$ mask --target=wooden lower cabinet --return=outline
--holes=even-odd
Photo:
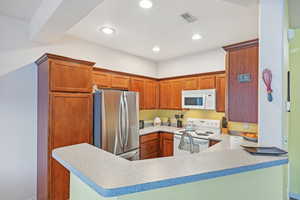
[[[217,140],[209,140],[209,147],[210,147],[219,143],[221,141]]]
[[[174,135],[171,133],[160,133],[160,156],[162,157],[166,157],[173,156],[174,154]]]
[[[173,156],[173,134],[169,133],[151,133],[146,135],[140,136],[140,158],[141,160],[154,158],[163,157]]]

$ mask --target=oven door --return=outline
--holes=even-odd
[[[197,94],[199,95],[183,95],[182,98],[182,108],[187,109],[204,109],[206,104],[205,101],[206,99],[205,95]]]

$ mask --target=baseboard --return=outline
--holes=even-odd
[[[291,198],[295,199],[300,200],[300,194],[292,193],[289,194],[290,198]]]

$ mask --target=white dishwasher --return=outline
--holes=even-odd
[[[180,143],[181,137],[181,135],[174,134],[174,156],[188,155],[191,154],[190,149],[190,141],[188,137],[185,137],[184,140],[184,144],[182,148],[183,149],[180,149],[178,148]],[[209,141],[204,139],[201,139],[193,137],[193,149],[194,153],[198,153],[208,148],[209,144]]]

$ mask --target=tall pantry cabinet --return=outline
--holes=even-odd
[[[37,151],[38,151],[37,159],[38,161],[37,166],[38,170],[37,175],[37,200],[64,200],[69,199],[69,173],[65,168],[52,158],[51,154],[53,149],[60,147],[82,143],[92,143],[92,67],[94,63],[48,54],[46,54],[36,61],[38,68],[38,143]]]

